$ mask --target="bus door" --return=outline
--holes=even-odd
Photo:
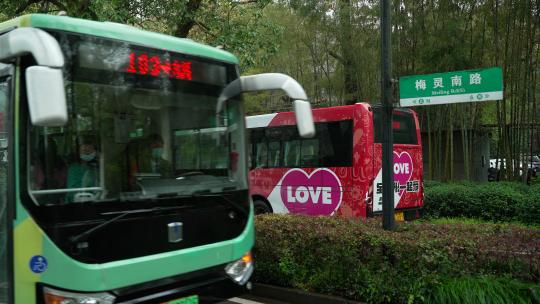
[[[8,107],[11,94],[11,82],[13,69],[11,65],[0,64],[0,304],[12,303],[13,286],[12,275],[12,218],[11,211],[14,206],[11,206],[12,200],[8,200],[8,189],[10,189],[8,182],[8,155],[8,139]]]

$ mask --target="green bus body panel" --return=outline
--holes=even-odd
[[[189,39],[175,37],[143,30],[127,25],[109,22],[100,22],[81,19],[64,16],[58,16],[42,14],[30,14],[0,24],[0,31],[13,27],[34,27],[61,30],[71,32],[96,36],[123,41],[148,47],[208,58],[233,64],[239,64],[237,57],[228,52],[212,47],[195,42]]]
[[[65,254],[45,235],[32,218],[24,214],[25,220],[19,223],[14,232],[15,236],[15,257],[16,303],[35,303],[35,283],[39,282],[75,291],[105,291],[195,271],[230,262],[238,259],[252,248],[254,241],[253,207],[251,206],[249,221],[241,235],[234,239],[217,243],[186,249],[130,259],[100,264],[85,264],[74,260]],[[48,265],[47,270],[40,274],[33,273],[29,266],[30,259],[37,254],[47,258]]]

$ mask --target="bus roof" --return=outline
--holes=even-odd
[[[173,37],[168,35],[142,30],[131,26],[112,22],[100,22],[81,19],[64,16],[60,16],[41,14],[29,14],[1,23],[0,24],[0,33],[14,27],[33,27],[59,30],[97,36],[111,39],[120,40],[135,44],[186,54],[205,57],[234,64],[239,64],[237,57],[228,52],[212,47],[195,42],[189,39]]]
[[[272,123],[277,123],[273,118],[287,115],[285,116],[295,117],[293,112],[288,111],[286,112],[281,112],[266,114],[247,116],[246,119],[246,128],[253,128],[268,127]],[[361,107],[370,106],[366,103],[357,103],[352,105],[345,105],[328,107],[318,108],[313,108],[312,110],[314,117],[315,122],[318,122],[318,114],[323,113],[328,113],[329,111],[343,113],[352,113],[353,108],[361,106]],[[293,123],[295,124],[295,120]]]
[[[364,102],[360,102],[352,105],[346,105],[318,108],[312,108],[314,122],[324,121],[330,117],[337,118],[334,120],[339,120],[348,119],[345,117],[352,117],[354,109],[358,109],[362,108],[367,111],[377,110],[383,107],[379,104],[369,104]],[[294,112],[279,112],[267,114],[246,116],[246,128],[258,128],[272,126],[296,124],[295,119]],[[415,113],[412,109],[406,108],[394,108],[394,113]]]

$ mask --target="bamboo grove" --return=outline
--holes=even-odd
[[[460,178],[473,179],[473,161],[489,162],[487,159],[479,160],[475,157],[478,141],[489,137],[491,158],[505,159],[507,166],[501,173],[501,179],[520,179],[525,177],[520,168],[532,155],[540,152],[539,122],[537,100],[540,96],[539,86],[540,58],[540,2],[531,0],[420,0],[400,0],[393,2],[392,25],[393,75],[396,80],[401,76],[433,73],[499,66],[503,69],[505,93],[503,101],[474,104],[458,104],[415,108],[419,113],[426,150],[426,179],[453,180],[457,178],[453,164],[458,160],[463,167]],[[379,97],[380,54],[379,13],[378,1],[339,0],[335,1],[295,1],[280,10],[292,15],[281,19],[286,29],[283,41],[294,41],[288,45],[283,45],[271,65],[295,76],[308,87],[316,105],[323,106],[365,101],[376,103]],[[270,109],[276,103],[269,102]],[[399,97],[396,90],[396,102]]]

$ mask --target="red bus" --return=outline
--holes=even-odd
[[[295,117],[293,112],[278,113],[246,117],[251,141],[250,146],[250,192],[257,213],[293,213],[313,215],[336,215],[348,217],[368,217],[382,213],[382,173],[381,168],[382,152],[380,122],[382,108],[363,103],[353,105],[314,109],[313,116],[316,128],[316,135],[312,138],[300,138],[295,128]],[[409,220],[419,217],[423,201],[423,172],[421,138],[417,115],[414,111],[407,109],[395,109],[393,118],[394,154],[394,183],[396,215],[396,220]]]

